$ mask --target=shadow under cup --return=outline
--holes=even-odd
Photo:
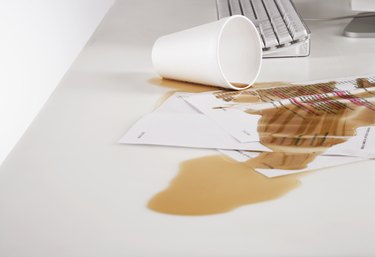
[[[259,35],[253,23],[245,17],[240,15],[235,15],[210,23],[164,36],[159,38],[154,44],[152,52],[152,59],[154,67],[157,72],[161,77],[171,79],[184,81],[207,85],[239,90],[248,88],[254,83],[259,74],[262,60],[262,49]]]

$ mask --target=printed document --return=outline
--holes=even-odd
[[[119,143],[136,144],[148,144],[223,149],[223,153],[238,161],[242,161],[263,174],[271,177],[354,162],[375,157],[375,77],[369,77],[342,79],[299,84],[281,83],[270,88],[258,88],[241,91],[218,91],[203,93],[175,93],[162,105],[152,113],[145,116],[140,120],[125,134]],[[246,160],[242,159],[247,155]]]

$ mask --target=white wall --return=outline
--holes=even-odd
[[[78,54],[115,0],[6,0],[0,3],[0,165],[15,145],[55,88]]]

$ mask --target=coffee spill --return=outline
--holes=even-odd
[[[293,84],[286,82],[257,82],[252,85],[252,88],[257,89],[267,89],[273,87],[281,87],[290,86]]]
[[[168,79],[157,78],[153,78],[148,81],[152,84],[163,87],[174,89],[174,92],[186,92],[193,93],[206,92],[210,91],[219,90],[218,88],[203,85],[180,81]]]
[[[298,186],[300,183],[297,179],[300,175],[292,175],[279,177],[270,179],[239,163],[226,160],[219,156],[207,156],[200,158],[194,159],[183,162],[180,166],[180,170],[176,178],[172,181],[167,189],[159,193],[150,200],[148,207],[157,212],[179,215],[206,215],[227,212],[243,205],[252,204],[275,199],[285,194]]]
[[[165,87],[174,89],[174,91],[170,91],[166,93],[159,99],[155,105],[155,108],[157,108],[163,104],[167,99],[175,93],[178,92],[198,93],[211,91],[218,90],[217,88],[191,83],[167,79],[157,78],[153,78],[149,80],[149,82],[154,85]]]
[[[277,107],[259,110],[246,110],[250,114],[260,114],[261,118],[258,123],[258,131],[261,143],[272,150],[272,152],[265,152],[245,163],[248,166],[253,168],[294,170],[303,169],[319,155],[331,147],[346,141],[355,134],[358,127],[375,125],[375,118],[374,114],[375,106],[370,102],[361,101],[360,98],[368,99],[373,96],[373,92],[365,91],[357,95],[339,95],[316,99],[310,103],[295,103],[291,101]],[[333,92],[335,88],[336,82],[328,82],[307,86],[289,85],[285,90],[280,87],[272,89],[260,89],[256,91],[224,92],[216,93],[216,97],[232,103],[255,103],[276,101],[288,98],[308,95],[323,94]],[[364,79],[357,79],[358,88],[369,88],[375,85]]]
[[[245,111],[254,114],[260,114],[261,118],[258,123],[258,130],[261,143],[274,151],[272,152],[264,152],[243,164],[224,160],[219,156],[210,156],[186,161],[181,164],[179,173],[167,189],[161,192],[151,199],[148,206],[152,210],[163,213],[182,215],[205,215],[226,212],[245,204],[251,204],[275,199],[295,188],[300,184],[297,178],[302,175],[292,175],[273,178],[268,178],[256,172],[251,168],[296,170],[304,168],[318,156],[330,147],[344,142],[354,135],[356,128],[375,124],[375,118],[374,113],[375,107],[372,103],[362,102],[355,96],[338,96],[324,99],[316,104],[296,104],[292,103],[275,108],[257,111],[251,110]],[[312,88],[296,86],[288,87],[285,91],[279,89],[262,91],[264,85],[260,86],[256,93],[244,91],[226,92],[218,92],[215,96],[228,102],[247,103],[254,103],[267,102],[305,95],[332,92],[335,86],[335,82],[316,84]],[[359,78],[356,85],[360,88],[375,87],[375,84]],[[364,98],[374,96],[372,92],[364,92],[359,96]],[[339,100],[344,99],[349,101],[343,105]]]
[[[234,82],[230,82],[230,84],[238,88],[242,88],[241,89],[248,87],[250,85],[247,83],[242,83]]]
[[[236,103],[258,103],[262,102],[260,98],[259,94],[254,91],[234,91],[226,92],[221,91],[216,93],[215,92],[215,96],[224,100],[224,101]]]

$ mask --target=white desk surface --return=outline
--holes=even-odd
[[[322,170],[301,178],[301,186],[276,200],[245,206],[223,214],[196,217],[167,215],[151,211],[145,206],[152,196],[164,189],[177,174],[179,162],[195,157],[215,154],[216,151],[161,147],[119,145],[115,143],[136,120],[153,109],[158,99],[172,89],[151,84],[150,80],[157,77],[151,67],[150,54],[152,43],[158,36],[214,20],[216,16],[214,1],[190,0],[156,0],[158,1],[132,0],[118,2],[107,15],[102,24],[16,147],[0,168],[0,256],[8,257],[111,256],[159,256],[164,257],[239,256],[375,256],[375,173],[373,161]],[[351,39],[340,36],[346,21],[308,23],[312,33],[312,50],[309,58],[265,60],[259,81],[296,81],[375,73],[375,39]]]

